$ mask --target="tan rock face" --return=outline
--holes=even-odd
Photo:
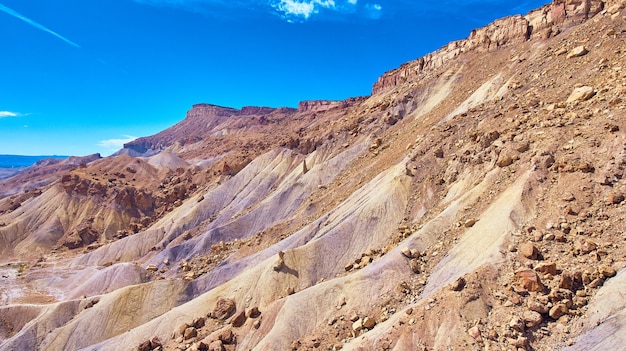
[[[480,51],[478,52],[490,51],[500,48],[508,44],[524,42],[534,36],[546,38],[558,33],[558,26],[585,19],[601,11],[604,6],[604,2],[598,0],[574,1],[555,1],[541,9],[532,12],[525,16],[513,16],[498,20],[487,26],[472,31],[469,38],[451,43],[437,51],[415,61],[404,65],[381,76],[374,85],[372,93],[375,95],[383,91],[400,85],[412,78],[424,75],[446,64],[455,59],[463,52]],[[577,54],[585,47],[576,48]]]

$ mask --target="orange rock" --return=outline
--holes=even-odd
[[[516,273],[515,274],[516,281],[524,288],[529,291],[542,292],[545,288],[536,272],[533,270],[524,270]]]

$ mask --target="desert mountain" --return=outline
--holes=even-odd
[[[42,164],[0,183],[0,294],[0,350],[621,350],[626,342],[625,202],[626,134],[626,3],[622,0],[557,0],[528,14],[505,18],[472,32],[470,36],[385,74],[374,85],[372,95],[339,102],[303,101],[297,109],[257,107],[234,109],[205,104],[194,105],[181,122],[158,134],[131,142],[113,157],[77,159],[57,164]]]

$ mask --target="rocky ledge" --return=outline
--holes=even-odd
[[[482,52],[492,51],[508,44],[523,42],[538,37],[545,39],[558,34],[562,28],[578,23],[602,11],[605,6],[605,1],[591,0],[553,0],[552,4],[546,5],[539,9],[531,12],[524,16],[519,15],[500,19],[484,27],[472,31],[467,39],[452,42],[438,50],[414,61],[405,64],[381,76],[373,86],[373,95],[404,83],[412,79],[419,79],[434,70],[443,66],[449,61],[464,53],[473,51]]]

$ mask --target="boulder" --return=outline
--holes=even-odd
[[[566,314],[567,314],[569,309],[567,307],[564,303],[559,303],[552,307],[549,312],[549,316],[554,319],[557,319]]]
[[[542,292],[545,288],[540,279],[537,273],[533,270],[523,270],[515,273],[515,277],[518,284],[528,291],[538,292]]]
[[[247,310],[246,315],[249,318],[254,318],[258,317],[261,313],[258,307],[255,306]]]
[[[413,258],[413,255],[411,251],[408,247],[405,246],[401,248],[401,253],[407,258]]]
[[[499,157],[496,163],[498,167],[502,167],[501,168],[509,166],[514,163],[512,162],[514,161],[511,155],[504,153],[502,153]]]
[[[521,332],[523,332],[525,328],[525,324],[523,320],[519,317],[517,316],[513,316],[508,325],[512,329]]]
[[[614,204],[618,204],[622,203],[625,199],[625,198],[624,194],[617,192],[612,192],[607,198],[607,204],[611,205]]]
[[[527,328],[533,328],[537,326],[542,323],[543,319],[542,315],[539,313],[535,311],[525,311],[523,314],[523,319]]]
[[[482,337],[481,332],[478,326],[475,326],[468,329],[468,334],[478,342],[480,342],[482,341]]]
[[[583,46],[578,46],[570,51],[567,55],[567,58],[571,58],[580,57],[585,55],[590,51]]]
[[[224,320],[231,316],[236,309],[236,305],[234,300],[229,298],[220,298],[217,303],[215,308],[211,314],[211,317],[220,320]]]
[[[235,314],[235,316],[231,319],[230,324],[234,326],[232,327],[241,327],[245,322],[247,317],[246,316],[245,311],[241,311]]]
[[[549,307],[545,304],[535,299],[532,299],[528,301],[527,305],[529,310],[532,311],[542,314],[548,313],[549,311]]]
[[[524,243],[522,244],[521,244],[518,250],[522,256],[523,256],[529,259],[535,260],[539,257],[539,252],[537,248],[531,243]]]
[[[568,103],[572,102],[581,101],[586,101],[590,99],[595,95],[595,91],[593,87],[587,86],[582,86],[584,87],[575,88],[568,98],[567,101]]]
[[[155,336],[150,341],[152,351],[153,350],[158,349],[156,348],[162,347],[162,343],[159,338]]]
[[[197,336],[197,329],[193,327],[187,327],[189,328],[185,329],[183,336],[184,340],[188,340]]]
[[[616,270],[612,267],[607,265],[603,265],[598,268],[598,273],[599,273],[605,277],[608,278],[613,277],[617,274]]]
[[[574,278],[571,274],[567,273],[563,273],[559,281],[559,288],[571,290],[573,288],[574,284]]]
[[[555,263],[541,263],[534,269],[537,271],[544,274],[556,275],[557,273],[557,268]]]
[[[186,323],[183,323],[178,327],[177,332],[178,335],[183,336],[185,332],[186,329],[190,327],[191,326]]]
[[[464,288],[466,284],[466,282],[464,278],[462,277],[460,277],[454,281],[450,286],[450,290],[455,291],[462,291]]]
[[[373,318],[369,317],[366,317],[363,321],[363,327],[369,329],[373,328],[376,324],[376,322]]]
[[[225,349],[221,341],[219,340],[215,340],[208,345],[208,351],[224,351]]]
[[[196,328],[201,328],[205,326],[205,318],[201,318],[203,317],[199,318],[196,318],[193,322],[193,326]]]
[[[224,330],[219,334],[218,339],[219,340],[224,344],[233,344],[235,339],[234,340],[234,335],[232,329],[229,328]]]
[[[139,351],[150,351],[152,350],[150,341],[148,340],[140,344],[137,349]]]
[[[409,262],[410,270],[416,274],[419,274],[421,271],[421,265],[418,259],[411,259]]]

